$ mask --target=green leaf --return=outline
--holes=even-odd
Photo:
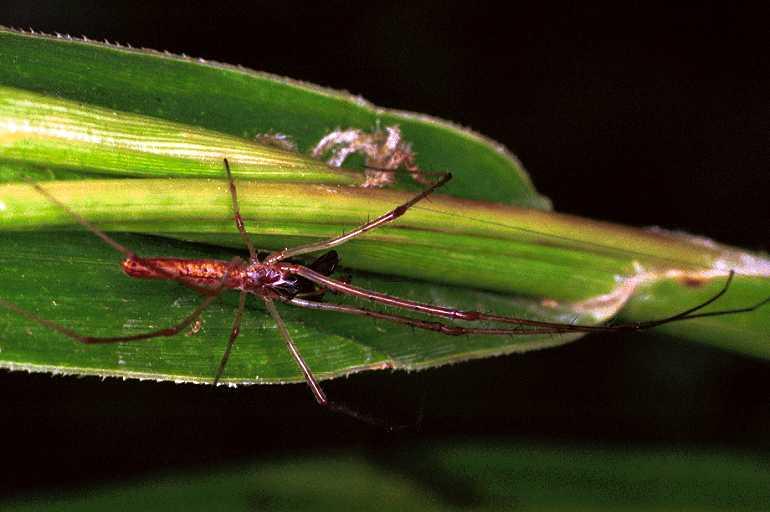
[[[391,452],[385,461],[352,453],[316,456],[284,457],[225,468],[208,468],[203,473],[169,474],[130,484],[114,485],[68,496],[23,498],[5,504],[4,510],[15,511],[35,510],[78,511],[114,509],[127,510],[250,510],[265,508],[272,510],[371,510],[373,502],[403,511],[468,510],[639,511],[686,510],[696,512],[731,510],[762,510],[770,499],[770,473],[762,456],[711,450],[707,453],[690,449],[657,449],[633,450],[612,448],[584,449],[568,446],[495,443],[480,445],[454,442],[450,444],[422,444]]]
[[[182,124],[82,105],[71,101],[64,101],[18,89],[0,86],[0,122],[2,126],[2,153],[6,169],[0,181],[10,181],[33,176],[39,179],[58,177],[80,178],[85,172],[113,176],[150,177],[158,176],[222,178],[222,159],[226,157],[237,164],[239,175],[244,178],[257,178],[280,182],[286,181],[357,185],[363,184],[361,173],[329,168],[319,160],[251,142],[241,138]]]
[[[223,177],[221,158],[231,159],[246,227],[260,248],[276,249],[336,235],[393,208],[414,194],[415,186],[399,182],[407,191],[361,189],[362,173],[333,169],[303,155],[328,131],[338,127],[367,129],[398,123],[424,169],[449,169],[458,177],[440,194],[410,210],[401,220],[340,247],[344,269],[357,285],[408,298],[456,307],[558,322],[598,323],[615,315],[631,299],[623,318],[637,320],[665,317],[705,300],[719,290],[730,268],[742,275],[712,310],[750,305],[770,296],[767,259],[679,235],[643,231],[553,213],[533,206],[545,206],[516,160],[490,141],[432,118],[377,109],[356,98],[245,70],[76,41],[0,32],[0,183],[0,275],[0,296],[45,318],[92,336],[129,335],[173,324],[194,309],[198,296],[177,284],[131,280],[119,271],[120,256],[26,183],[21,178],[50,179],[44,187],[59,200],[141,255],[228,259],[244,252],[233,222],[228,190]],[[198,332],[153,341],[84,347],[4,309],[0,310],[0,364],[6,367],[68,373],[129,376],[208,383],[224,350],[235,308],[233,296],[207,309]],[[449,337],[370,320],[285,307],[281,310],[307,362],[320,377],[333,377],[364,369],[418,368],[566,343],[579,336]],[[225,382],[283,382],[301,379],[268,314],[258,305],[249,305]],[[759,310],[752,314],[706,318],[665,326],[670,332],[764,357],[770,356],[768,314]],[[299,154],[251,142],[255,133],[284,132],[299,143]],[[350,301],[343,297],[329,296],[328,301]]]
[[[538,195],[520,164],[505,148],[490,140],[441,120],[418,114],[380,109],[355,96],[284,78],[226,65],[211,63],[143,50],[134,50],[74,39],[36,36],[0,29],[0,85],[67,100],[73,105],[87,105],[89,110],[100,107],[123,117],[131,113],[220,133],[220,151],[226,134],[240,138],[236,147],[240,148],[257,134],[280,133],[290,135],[304,154],[330,131],[339,128],[355,127],[370,131],[379,126],[399,125],[405,136],[417,149],[420,167],[430,170],[451,170],[456,178],[448,189],[453,195],[537,207],[547,206],[547,200]]]

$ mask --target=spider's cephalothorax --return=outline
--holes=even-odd
[[[273,282],[268,285],[262,285],[262,286],[276,292],[276,298],[289,300],[297,297],[315,301],[320,301],[325,293],[325,290],[309,280],[303,277],[280,270],[280,276]],[[330,276],[336,268],[339,262],[339,257],[336,251],[329,251],[320,256],[307,266],[309,268],[326,276]],[[281,267],[272,265],[264,265],[270,267]]]

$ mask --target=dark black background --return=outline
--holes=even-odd
[[[427,113],[467,125],[507,145],[523,162],[539,190],[553,200],[557,210],[634,225],[661,225],[760,250],[768,250],[770,108],[766,16],[759,12],[722,6],[565,8],[557,4],[503,10],[475,3],[392,5],[356,3],[249,2],[170,7],[165,3],[5,1],[0,8],[0,24],[109,40],[231,63],[359,93],[377,105]],[[770,446],[770,367],[767,362],[648,334],[620,338],[593,336],[561,349],[475,362],[413,374],[367,374],[327,384],[330,395],[397,423],[421,420],[420,429],[388,435],[318,409],[305,386],[257,387],[237,390],[0,372],[4,436],[2,492],[67,488],[103,480],[115,480],[180,466],[209,467],[215,463],[281,453],[310,453],[336,447],[351,447],[376,453],[430,439],[510,439],[641,446],[652,443],[713,446],[767,453]]]

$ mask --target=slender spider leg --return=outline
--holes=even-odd
[[[628,331],[648,329],[667,323],[703,317],[729,314],[754,310],[769,302],[770,298],[748,307],[714,312],[700,313],[696,312],[709,305],[723,295],[731,284],[735,272],[731,271],[725,283],[719,292],[707,300],[678,314],[658,320],[612,325],[592,325],[568,324],[531,320],[472,311],[466,311],[408,300],[361,288],[335,280],[301,265],[293,264],[284,264],[285,268],[292,273],[305,278],[329,290],[401,309],[409,310],[435,317],[467,321],[487,321],[548,329],[553,333],[578,332],[608,332],[624,330]]]
[[[378,217],[343,235],[326,240],[297,246],[292,248],[288,248],[271,253],[265,260],[265,264],[273,264],[288,258],[312,252],[327,250],[342,244],[369,231],[388,223],[398,218],[407,212],[409,208],[427,197],[437,189],[447,183],[452,177],[451,173],[445,173],[441,179],[409,200],[390,211]]]
[[[483,328],[449,325],[439,321],[432,321],[408,317],[396,314],[377,311],[365,308],[333,303],[327,303],[307,300],[295,297],[296,298],[283,300],[284,303],[308,309],[328,311],[367,317],[398,323],[451,336],[456,336],[473,334],[488,335],[525,335],[552,334],[556,332],[551,328],[531,328],[527,327],[501,328]]]
[[[745,307],[701,313],[687,315],[685,319],[689,320],[689,319],[710,317],[743,313],[749,313],[758,309],[767,304],[770,304],[770,297],[769,297],[753,305]],[[660,321],[665,323],[673,321],[680,320],[680,318],[674,318],[676,319],[664,320],[659,320],[657,325],[660,325]]]
[[[634,330],[645,329],[676,321],[731,314],[749,312],[753,311],[770,302],[770,297],[751,306],[703,313],[696,312],[715,302],[726,293],[732,282],[735,274],[731,269],[726,280],[720,291],[707,300],[693,307],[674,315],[660,319],[626,324],[621,324],[607,327],[621,328],[627,330]]]
[[[50,201],[65,211],[79,223],[100,238],[104,242],[109,245],[129,259],[141,259],[134,253],[110,237],[104,232],[82,216],[60,201],[37,183],[31,183],[32,187],[44,196]]]
[[[32,187],[44,196],[50,201],[66,212],[80,224],[98,237],[104,242],[122,254],[126,259],[135,261],[155,271],[169,279],[174,280],[204,295],[209,295],[212,289],[196,285],[193,283],[179,278],[173,274],[159,267],[146,259],[139,256],[115,240],[82,216],[60,201],[39,184],[35,183],[31,183]]]
[[[267,310],[275,322],[281,335],[284,340],[291,355],[301,370],[308,385],[314,397],[319,404],[323,406],[327,405],[329,401],[320,385],[307,364],[299,352],[282,318],[276,308],[272,300],[266,297],[262,297]]]
[[[442,322],[419,319],[391,313],[377,311],[365,308],[341,304],[319,302],[296,297],[282,301],[288,304],[308,309],[328,311],[367,317],[398,323],[451,336],[470,335],[526,335],[553,334],[574,332],[571,324],[556,324],[552,326],[534,327],[524,326],[509,328],[483,328],[449,325]],[[751,312],[770,302],[770,297],[760,302],[748,307],[697,314],[691,314],[684,317],[678,315],[674,318],[669,318],[656,321],[652,326],[644,324],[637,328],[635,324],[629,324],[637,330],[645,329],[675,321],[730,314]],[[604,330],[617,330],[616,326],[606,326]],[[628,330],[632,330],[629,326]]]
[[[32,321],[84,344],[104,344],[151,339],[158,337],[170,337],[176,335],[195,321],[200,315],[225,289],[225,283],[228,276],[229,268],[223,276],[220,283],[216,289],[210,291],[204,300],[197,306],[195,310],[178,323],[173,326],[135,335],[107,337],[99,337],[85,336],[56,322],[41,317],[9,301],[0,298],[0,305]],[[232,260],[231,265],[236,265],[240,258]]]
[[[225,157],[224,164],[228,180],[230,193],[232,201],[232,205],[236,226],[240,234],[243,241],[249,252],[251,261],[257,261],[257,253],[253,244],[248,234],[245,229],[244,221],[241,215],[238,201],[236,187],[233,179],[228,160]]]
[[[366,414],[361,413],[343,405],[329,400],[325,392],[300,353],[287,328],[272,299],[266,297],[262,297],[267,310],[277,325],[280,334],[293,358],[300,369],[316,401],[319,405],[328,409],[334,412],[342,413],[355,419],[379,427],[387,427],[390,431],[391,427],[384,424],[384,422]]]
[[[244,311],[247,292],[241,290],[239,298],[239,304],[232,326],[230,335],[226,349],[221,359],[212,385],[216,386],[220,380],[224,373],[225,367],[229,359],[233,347],[240,332],[240,325]]]

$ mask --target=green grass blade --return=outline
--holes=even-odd
[[[67,496],[21,498],[5,504],[4,510],[20,512],[30,510],[80,511],[114,509],[144,511],[182,509],[190,511],[220,509],[249,511],[268,503],[271,510],[371,510],[373,503],[406,511],[459,510],[490,511],[508,510],[595,511],[659,511],[682,510],[697,512],[732,510],[763,510],[770,499],[770,474],[763,456],[710,450],[672,449],[621,450],[616,447],[583,449],[570,446],[497,443],[478,445],[454,442],[450,445],[438,443],[412,446],[389,453],[385,461],[352,453],[276,458],[233,467],[207,469],[204,473],[169,474],[130,484],[114,485]]]
[[[225,65],[210,63],[149,51],[132,50],[82,40],[28,35],[0,28],[0,85],[11,87],[105,109],[141,115],[200,128],[248,140],[261,133],[283,133],[291,136],[304,154],[332,129],[354,127],[370,131],[379,126],[399,125],[418,153],[418,162],[424,170],[452,170],[457,178],[450,188],[454,195],[475,199],[484,199],[533,207],[545,207],[549,202],[536,192],[520,163],[500,145],[477,134],[429,116],[377,108],[359,97],[280,77]]]
[[[0,151],[5,169],[0,177],[0,181],[13,181],[22,178],[31,179],[74,178],[98,174],[107,176],[222,178],[222,160],[226,157],[235,163],[240,177],[264,180],[359,185],[363,182],[361,173],[330,168],[317,159],[259,144],[237,137],[178,123],[61,100],[19,89],[0,86]]]
[[[610,250],[613,235],[626,242],[635,235],[640,245],[667,247],[686,269],[688,256],[693,276],[710,254],[679,241],[657,235],[584,221],[586,228],[603,235],[603,251],[589,251],[576,242],[560,247],[550,238],[531,240],[531,233],[508,229],[506,224],[480,222],[485,206],[437,196],[426,209],[417,209],[394,225],[339,248],[345,266],[362,271],[354,274],[356,284],[410,298],[552,321],[592,323],[611,317],[628,297],[593,304],[585,301],[617,291],[612,283],[616,275],[633,275],[633,262],[641,258]],[[195,294],[174,284],[131,280],[118,270],[120,255],[74,223],[72,218],[28,185],[0,186],[0,199],[5,205],[0,228],[5,229],[0,255],[4,276],[4,296],[48,318],[93,335],[126,335],[173,324],[195,306]],[[309,363],[319,375],[330,377],[368,368],[416,368],[564,343],[576,336],[515,337],[511,338],[449,337],[338,315],[286,309],[285,315]],[[47,191],[97,224],[116,232],[150,233],[241,247],[231,219],[229,198],[224,184],[192,180],[90,180],[46,183]],[[138,376],[197,381],[209,381],[226,339],[234,307],[232,298],[206,312],[202,331],[192,336],[107,347],[82,347],[4,311],[0,313],[6,338],[2,353],[8,365],[42,369],[53,360],[57,371]],[[241,189],[243,216],[258,246],[268,249],[336,234],[398,203],[406,194],[283,184],[243,183]],[[250,308],[226,378],[232,381],[280,382],[300,378],[266,314],[258,305]],[[758,314],[687,321],[680,329],[701,325],[701,331],[746,344],[743,350],[766,355],[763,327],[767,315]],[[121,241],[140,255],[229,258],[236,253],[214,246],[191,246],[157,238],[120,236]],[[681,310],[715,293],[724,278],[715,278],[694,287],[675,281],[656,294]],[[763,281],[741,277],[720,306],[760,301]],[[518,289],[562,303],[561,308],[542,305],[539,299],[513,299],[506,291]],[[544,212],[553,231],[572,228],[577,219]],[[508,208],[495,218],[520,225],[532,211]],[[671,262],[652,251],[645,263],[650,270]],[[659,308],[651,318],[669,314],[671,309]],[[49,231],[65,228],[79,232]],[[713,254],[714,261],[726,255]]]
[[[259,248],[274,249],[336,235],[394,207],[411,195],[404,191],[360,189],[361,173],[330,168],[302,155],[328,131],[339,126],[371,129],[377,124],[399,123],[425,169],[450,169],[458,176],[445,191],[410,211],[401,221],[341,247],[343,264],[358,285],[417,300],[549,321],[595,323],[611,318],[628,303],[621,318],[632,321],[664,317],[703,301],[718,291],[730,268],[739,274],[729,292],[712,310],[750,305],[770,296],[770,263],[760,256],[686,237],[639,230],[519,206],[545,205],[514,158],[487,140],[434,119],[385,111],[338,93],[225,66],[213,66],[152,53],[0,32],[0,183],[0,264],[1,296],[56,322],[94,336],[128,335],[173,324],[195,307],[197,295],[175,284],[130,280],[119,271],[120,256],[27,184],[13,183],[27,177],[51,179],[44,186],[56,197],[142,255],[231,258],[242,245],[233,225],[229,195],[222,177],[221,157],[231,158],[247,225]],[[199,332],[164,340],[87,348],[0,309],[0,366],[33,370],[208,382],[221,356],[235,307],[231,296],[208,309]],[[308,363],[321,378],[333,377],[364,369],[424,367],[566,343],[578,336],[448,337],[363,319],[285,308],[286,320]],[[266,313],[257,305],[250,305],[225,380],[232,382],[283,382],[301,379]],[[770,357],[770,314],[757,313],[695,320],[665,326],[669,332],[746,353]],[[250,141],[256,132],[287,132],[298,142],[301,153],[289,153]]]

